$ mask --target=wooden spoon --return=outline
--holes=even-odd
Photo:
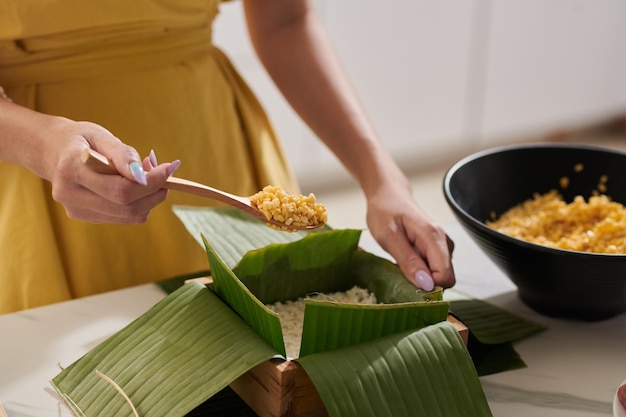
[[[192,181],[171,176],[167,180],[164,188],[188,193],[222,202],[238,209],[265,222],[282,229],[285,228],[289,230],[304,230],[317,228],[323,226],[323,222],[317,225],[301,226],[288,225],[273,219],[269,219],[251,203],[250,198],[232,194]],[[83,163],[96,172],[103,174],[114,174],[119,175],[119,173],[112,163],[103,155],[91,149],[86,149],[81,158]]]

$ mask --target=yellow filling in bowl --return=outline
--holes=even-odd
[[[578,196],[569,204],[565,202],[560,194],[555,189],[545,194],[535,194],[534,197],[508,210],[498,218],[485,222],[492,228],[513,237],[534,243],[555,248],[586,252],[614,254],[626,254],[626,209],[622,204],[612,201],[608,196],[601,194],[592,196],[586,201],[582,196]]]

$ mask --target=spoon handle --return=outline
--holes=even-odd
[[[213,199],[236,207],[246,211],[253,210],[256,217],[259,212],[256,208],[252,207],[249,198],[235,195],[192,181],[175,177],[170,177],[166,182],[165,188],[178,191],[185,192],[199,196]]]
[[[167,180],[165,186],[167,189],[190,193],[196,195],[216,200],[234,206],[249,212],[257,217],[260,213],[256,208],[252,207],[249,198],[231,194],[209,186],[188,180],[171,176]],[[114,174],[119,175],[119,171],[115,167],[112,162],[103,155],[91,149],[86,149],[83,153],[82,158],[82,162],[91,169],[96,172],[103,174],[113,175]]]

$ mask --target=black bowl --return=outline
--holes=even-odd
[[[606,194],[616,201],[626,205],[626,153],[614,150],[584,145],[529,144],[502,147],[475,153],[456,163],[446,173],[443,186],[446,200],[463,227],[486,254],[517,286],[519,295],[528,306],[545,315],[590,321],[608,318],[626,311],[626,255],[588,253],[557,249],[522,241],[491,229],[485,223],[494,213],[497,217],[510,208],[532,197],[534,193],[545,193],[552,189],[558,189],[568,202],[578,195],[588,198],[598,186],[601,176],[607,175]],[[569,177],[569,186],[561,190],[560,181],[562,177]],[[584,169],[577,173],[574,168],[578,164],[583,164]]]

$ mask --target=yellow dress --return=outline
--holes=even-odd
[[[250,195],[268,184],[279,185],[293,193],[298,191],[271,126],[258,102],[224,54],[211,44],[211,25],[218,12],[218,0],[4,0],[0,4],[0,84],[15,102],[44,113],[99,123],[145,156],[153,148],[161,161],[181,160],[182,164],[176,175],[204,183],[236,194]],[[62,206],[52,199],[50,184],[23,168],[0,161],[0,314],[153,281],[209,268],[203,249],[186,231],[171,209],[172,205],[210,205],[211,201],[171,191],[165,203],[154,209],[146,223],[132,226],[98,225],[69,219]]]

